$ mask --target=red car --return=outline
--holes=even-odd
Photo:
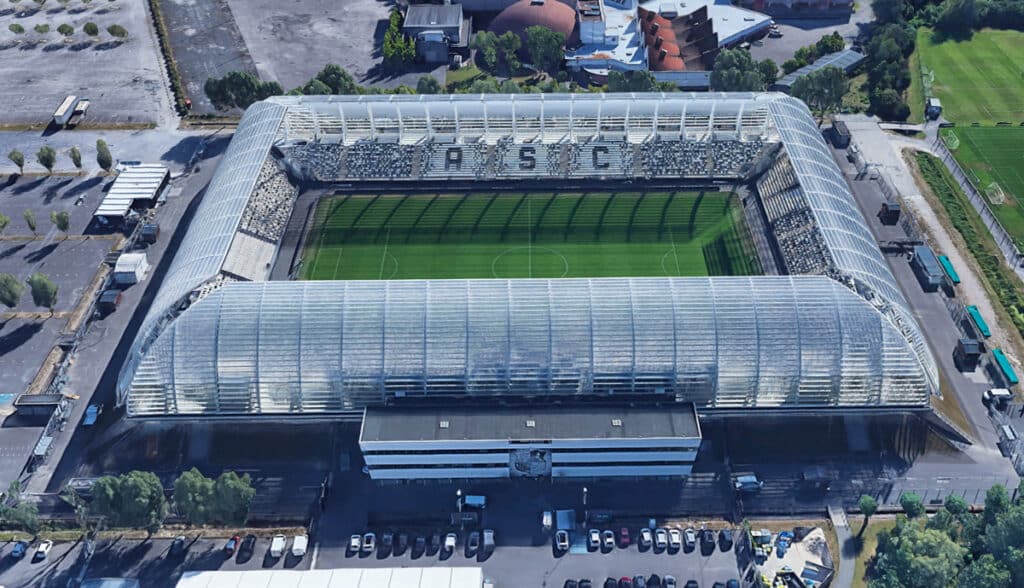
[[[619,588],[633,588],[633,584],[632,580],[628,577],[622,577],[619,581]]]
[[[624,548],[630,546],[631,542],[630,534],[628,528],[620,528],[619,546]]]
[[[224,547],[224,551],[225,555],[229,557],[233,555],[238,547],[241,540],[240,536],[235,535],[226,543]]]

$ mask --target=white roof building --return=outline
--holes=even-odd
[[[129,166],[119,173],[113,184],[94,213],[94,217],[124,217],[137,200],[154,200],[170,175],[167,167],[159,164],[142,164]]]

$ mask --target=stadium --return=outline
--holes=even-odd
[[[924,339],[806,105],[783,94],[551,94],[547,95],[335,96],[274,97],[247,109],[159,289],[120,374],[118,396],[129,417],[141,419],[364,419],[360,444],[375,479],[438,477],[673,475],[689,473],[700,441],[698,416],[741,414],[893,413],[928,410],[930,396],[939,393],[936,367]]]

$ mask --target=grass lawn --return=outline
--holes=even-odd
[[[989,205],[1001,223],[1020,245],[1024,245],[1024,168],[1024,127],[959,127],[945,132],[955,134],[960,144],[953,153],[976,187],[983,193],[993,182],[997,182],[1005,196],[1005,201],[1001,203],[990,199]],[[1024,102],[1024,93],[1019,96]]]
[[[842,100],[841,112],[865,112],[869,106],[869,100],[865,88],[868,76],[867,73],[862,73],[850,79],[850,83],[849,90]]]
[[[303,256],[303,279],[383,279],[572,277],[745,275],[761,273],[736,196],[720,192],[684,193],[680,192],[522,193],[399,194],[342,195],[320,201]]]
[[[911,73],[911,83],[907,91],[906,101],[910,108],[910,115],[906,121],[910,123],[924,123],[924,96],[923,81],[921,76],[920,63],[920,51],[914,51],[908,60]]]
[[[866,588],[868,583],[867,569],[869,561],[874,557],[878,542],[878,532],[895,528],[895,519],[875,520],[870,521],[862,536],[863,542],[861,551],[857,558],[855,565],[853,584],[853,588]],[[860,521],[855,520],[860,517],[854,517],[850,519],[851,532],[855,535],[860,529]]]
[[[986,125],[1004,121],[1016,124],[1024,121],[1024,32],[1008,30],[984,30],[975,33],[970,40],[960,41],[948,40],[936,43],[929,28],[918,29],[916,54],[934,73],[933,93],[942,101],[944,117],[962,126],[977,122]],[[913,70],[911,78],[919,78],[919,71]]]

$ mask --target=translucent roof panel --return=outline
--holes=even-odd
[[[443,280],[229,283],[189,308],[160,335],[143,361],[131,389],[127,410],[131,416],[191,415],[314,414],[354,411],[403,397],[653,395],[713,408],[923,406],[930,390],[913,348],[884,316],[850,289],[824,276],[763,276],[759,277],[523,280]]]

